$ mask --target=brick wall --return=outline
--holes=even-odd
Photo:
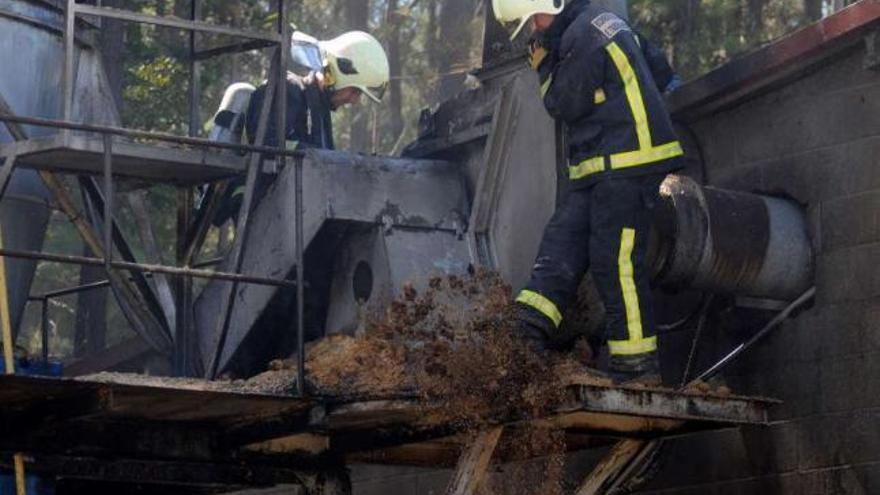
[[[786,402],[773,410],[773,426],[704,434],[670,442],[664,468],[644,493],[709,494],[783,493],[798,494],[841,494],[880,493],[880,249],[880,73],[862,69],[864,52],[860,44],[813,72],[781,88],[691,124],[703,148],[708,180],[712,185],[787,196],[806,206],[816,252],[817,295],[814,306],[781,327],[729,369],[724,378],[739,393],[772,396]],[[701,347],[700,369],[716,359],[748,335],[750,319],[738,312],[720,316],[713,328],[713,337]],[[662,350],[678,358],[692,336],[685,333],[666,338]]]

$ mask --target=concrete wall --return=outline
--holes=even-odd
[[[691,126],[702,145],[709,183],[713,185],[789,196],[806,205],[817,255],[817,295],[814,307],[784,325],[729,369],[724,379],[738,393],[776,397],[786,402],[773,410],[773,426],[706,434],[671,442],[663,471],[644,493],[709,494],[783,493],[798,494],[845,494],[880,493],[880,268],[880,82],[880,73],[862,69],[864,52],[860,44],[808,76],[729,110],[706,117]],[[739,342],[760,318],[749,318],[740,310],[715,320],[713,338],[701,347],[700,370]],[[685,333],[663,338],[663,353],[678,360],[692,335]]]

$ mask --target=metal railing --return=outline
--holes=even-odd
[[[177,277],[174,361],[178,373],[187,368],[188,359],[186,342],[192,330],[187,316],[193,303],[192,277],[225,280],[223,313],[218,320],[216,347],[205,375],[209,379],[216,377],[235,301],[234,295],[239,283],[272,285],[296,289],[297,317],[298,393],[304,396],[304,324],[302,168],[303,153],[276,147],[264,146],[272,98],[264,98],[254,145],[223,143],[196,137],[199,121],[198,62],[219,55],[275,46],[269,73],[267,94],[274,95],[277,142],[285,143],[287,54],[290,50],[290,30],[283,0],[278,0],[276,32],[261,32],[227,27],[200,21],[200,0],[191,0],[190,19],[156,16],[98,6],[79,4],[74,0],[66,0],[63,40],[64,51],[61,121],[13,115],[5,101],[0,101],[0,118],[17,140],[27,140],[21,124],[61,129],[67,136],[72,131],[101,134],[103,142],[103,238],[100,242],[104,256],[96,258],[0,249],[0,256],[79,264],[104,266],[109,276],[116,270],[173,275]],[[210,223],[212,210],[226,183],[218,184],[212,201],[203,209],[201,218],[190,219],[193,191],[189,187],[178,194],[178,234],[177,261],[180,266],[157,265],[113,260],[114,233],[113,210],[113,153],[114,135],[205,148],[233,150],[247,154],[245,192],[236,226],[236,234],[229,261],[232,273],[190,268]],[[189,31],[190,104],[189,137],[115,127],[73,122],[74,72],[76,33],[76,19],[80,16],[91,16],[159,26]],[[257,176],[263,153],[272,153],[282,168],[290,157],[295,168],[295,218],[296,280],[266,278],[241,274],[244,251]],[[48,338],[47,303],[52,298],[113,284],[112,276],[107,281],[53,292],[31,299],[43,301],[42,335],[44,340]],[[250,40],[198,52],[195,35],[200,32],[232,36]],[[0,199],[9,181],[18,158],[13,154],[5,156],[5,165],[0,171]],[[48,342],[44,342],[43,355],[48,357]],[[67,212],[73,221],[77,212]]]

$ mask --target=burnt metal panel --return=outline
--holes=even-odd
[[[344,221],[381,226],[386,229],[411,229],[457,233],[463,230],[468,206],[466,194],[459,167],[449,162],[376,157],[340,152],[311,150],[303,162],[304,205],[303,238],[306,248],[327,220]],[[294,167],[288,167],[280,172],[261,199],[252,216],[251,237],[260,241],[249,243],[244,255],[243,273],[285,277],[295,265],[294,232],[296,225],[293,206]],[[220,362],[221,371],[251,331],[255,323],[277,292],[277,288],[243,285],[238,288],[229,331]],[[215,320],[221,308],[218,296],[223,285],[215,282],[207,286],[196,302],[195,315],[203,356],[212,354],[211,347]]]

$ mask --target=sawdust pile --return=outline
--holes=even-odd
[[[393,302],[384,316],[368,325],[368,333],[389,341],[403,342],[407,350],[408,364],[418,392],[425,401],[434,405],[436,414],[442,415],[444,421],[457,423],[459,427],[472,428],[500,418],[493,415],[535,416],[549,404],[558,403],[563,391],[552,371],[551,363],[532,352],[515,337],[510,327],[510,289],[496,276],[487,272],[481,272],[471,277],[463,278],[453,276],[431,279],[425,292],[419,293],[411,286],[405,287],[399,300]]]
[[[382,314],[372,315],[367,321],[365,334],[356,336],[333,335],[306,346],[306,381],[315,394],[340,396],[372,396],[417,394],[447,421],[457,422],[464,426],[484,424],[493,419],[491,412],[524,417],[539,415],[548,404],[558,403],[565,385],[561,377],[578,376],[580,382],[607,384],[607,380],[591,372],[582,363],[589,346],[578,346],[573,354],[544,356],[534,353],[517,337],[511,326],[511,290],[496,274],[480,271],[468,277],[449,276],[431,278],[422,292],[408,284]],[[244,382],[243,387],[257,392],[282,393],[289,392],[295,380],[294,361],[284,360],[271,363],[267,372]]]

